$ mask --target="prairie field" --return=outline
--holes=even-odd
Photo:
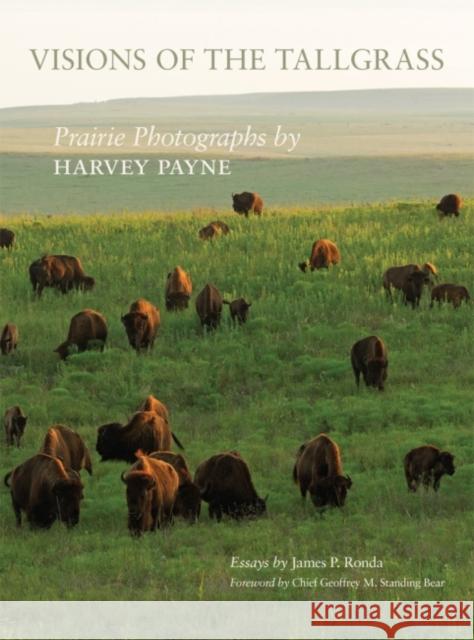
[[[472,549],[472,389],[474,384],[472,306],[429,308],[429,293],[425,290],[419,310],[404,306],[398,296],[390,305],[382,288],[382,272],[391,265],[430,261],[439,269],[440,281],[462,284],[474,293],[473,224],[474,200],[467,200],[458,220],[439,220],[431,202],[416,200],[365,205],[270,209],[263,217],[246,219],[217,210],[161,215],[157,212],[79,216],[8,216],[0,224],[16,231],[17,243],[13,251],[0,250],[0,325],[14,321],[21,337],[16,354],[0,358],[0,413],[18,403],[29,417],[21,449],[1,447],[0,477],[38,450],[48,426],[60,423],[79,431],[93,454],[94,476],[83,475],[85,493],[79,526],[69,531],[57,523],[48,531],[16,530],[8,489],[0,487],[0,535],[2,540],[0,598],[10,600],[118,600],[385,599],[449,600],[468,597],[473,582],[468,560]],[[176,521],[172,528],[132,540],[128,532],[125,490],[119,476],[129,465],[119,462],[100,462],[95,450],[97,426],[109,422],[125,423],[146,395],[153,393],[170,407],[172,428],[186,448],[184,453],[192,472],[201,461],[215,453],[236,448],[249,464],[259,496],[268,495],[268,516],[252,521],[210,521],[205,503],[197,525]],[[344,469],[354,481],[344,508],[317,514],[309,501],[304,505],[291,476],[297,448],[320,432],[328,433],[341,447]],[[28,264],[45,253],[77,255],[97,284],[92,292],[63,295],[47,288],[39,301],[33,297],[28,276]],[[408,494],[401,463],[407,450],[432,443],[455,454],[456,475],[442,479],[440,492]],[[65,339],[70,318],[83,308],[94,308],[107,316],[109,332],[106,350],[73,355],[63,364],[52,350]],[[348,356],[354,341],[375,333],[387,343],[390,364],[385,392],[356,387]],[[212,333],[202,332],[194,306],[195,295],[210,281],[228,298],[243,296],[253,303],[247,325],[234,328],[225,307],[220,328]],[[119,317],[138,296],[147,298],[161,309],[161,328],[153,353],[139,356],[130,348]],[[168,313],[164,305],[165,275],[178,263],[191,274],[195,291],[187,311]],[[335,240],[343,256],[340,266],[304,275],[297,267],[318,237]],[[289,560],[338,560],[338,567],[275,570],[272,565],[274,556]],[[231,226],[231,234],[211,242],[198,241],[197,230],[217,217]],[[301,587],[292,584],[293,578],[360,581],[360,585]],[[287,588],[229,586],[235,580],[270,580],[289,580]],[[248,560],[269,560],[269,568],[231,568],[232,557]],[[382,587],[381,580],[421,580],[420,587]],[[354,568],[346,564],[375,557],[383,562],[383,568]],[[424,579],[440,581],[437,586],[425,586]]]

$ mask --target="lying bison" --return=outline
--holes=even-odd
[[[12,249],[14,244],[15,238],[15,233],[9,229],[5,228],[0,228],[0,248]]]
[[[254,192],[243,192],[239,194],[232,193],[232,204],[234,212],[247,217],[250,211],[257,215],[261,215],[263,211],[263,201],[259,194]]]
[[[84,468],[92,476],[92,464],[90,454],[80,435],[66,426],[60,425],[54,425],[48,429],[39,452],[61,459],[65,466],[69,469],[79,472]]]
[[[4,423],[6,438],[6,443],[11,446],[15,444],[18,448],[20,445],[20,441],[23,436],[27,421],[27,418],[18,404],[7,409],[4,414]]]
[[[193,481],[185,460],[181,454],[177,454],[167,451],[160,451],[150,454],[151,458],[157,459],[171,464],[177,473],[179,478],[179,485],[173,509],[173,515],[181,517],[191,523],[197,522],[200,516],[201,504],[201,496],[199,488]]]
[[[203,240],[209,240],[222,235],[227,235],[230,231],[229,227],[224,223],[220,221],[215,221],[210,223],[204,227],[199,231],[199,238]]]
[[[141,298],[131,304],[128,314],[121,317],[122,324],[124,325],[130,345],[139,353],[142,350],[152,350],[160,323],[160,314],[158,309],[150,302]]]
[[[322,508],[328,506],[344,506],[347,494],[352,485],[351,477],[344,475],[342,465],[339,447],[334,441],[325,434],[321,434],[299,447],[296,462],[293,469],[293,480],[299,486],[302,497],[306,499],[306,494],[309,490],[311,499],[315,507]]]
[[[312,247],[310,259],[298,264],[299,268],[305,273],[308,267],[313,271],[316,269],[328,268],[332,264],[338,264],[341,258],[340,253],[335,243],[326,239],[321,239],[314,242]]]
[[[16,325],[11,323],[7,323],[3,328],[2,332],[0,336],[0,350],[3,355],[9,355],[15,351],[17,347],[19,334]]]
[[[359,341],[354,344],[351,350],[351,361],[357,386],[359,387],[360,379],[360,374],[362,373],[366,386],[371,386],[376,387],[383,392],[385,382],[387,378],[388,361],[387,350],[382,340],[376,336],[370,336]]]
[[[209,503],[209,516],[221,521],[223,513],[237,519],[247,516],[260,516],[266,512],[266,501],[268,496],[264,499],[260,498],[257,494],[253,484],[248,466],[238,453],[234,452],[216,454],[199,465],[195,473],[194,482],[200,489],[202,499]]]
[[[391,267],[384,272],[383,279],[383,286],[391,300],[393,303],[393,298],[391,290],[392,287],[399,290],[402,290],[407,279],[410,275],[416,272],[421,272],[428,278],[428,282],[431,286],[433,283],[433,278],[437,278],[438,274],[436,267],[431,263],[424,263],[423,265],[413,264]]]
[[[411,450],[404,458],[404,463],[405,475],[409,491],[416,492],[421,481],[427,490],[431,484],[434,490],[438,490],[442,476],[446,474],[451,475],[455,474],[454,457],[450,452],[442,451],[436,447],[431,445],[426,445]]]
[[[85,274],[81,261],[77,258],[73,256],[63,255],[46,255],[32,262],[29,268],[30,281],[34,292],[40,298],[44,288],[49,287],[58,289],[64,294],[73,289],[80,289],[86,291],[92,289],[95,284],[94,278]]]
[[[137,536],[147,531],[153,531],[172,522],[174,505],[179,483],[178,475],[173,467],[166,462],[148,457],[140,451],[137,454],[138,459],[128,472],[122,474],[121,479],[127,485],[126,494],[128,509],[128,527],[131,534]]]
[[[440,217],[447,216],[453,216],[458,217],[462,204],[462,200],[460,196],[456,194],[449,194],[442,197],[439,203],[437,204],[436,209],[439,213]]]
[[[170,451],[172,438],[180,449],[184,449],[177,437],[171,432],[167,421],[152,411],[139,411],[133,415],[128,424],[124,426],[118,423],[107,424],[99,427],[96,449],[103,461],[110,460],[122,460],[132,463],[135,459],[135,451],[140,450],[147,454],[161,450]]]
[[[18,466],[11,472],[5,476],[5,485],[10,488],[13,509],[16,517],[17,526],[21,526],[22,511],[26,512],[26,518],[32,527],[50,528],[56,519],[71,527],[78,524],[80,513],[80,502],[83,497],[83,485],[77,472],[66,468],[59,458],[40,453],[30,458]]]
[[[431,302],[430,307],[434,307],[434,302],[437,301],[439,305],[443,302],[449,302],[456,308],[460,306],[464,300],[466,303],[471,299],[467,288],[461,285],[449,284],[441,284],[433,288],[431,292]]]
[[[188,306],[189,300],[192,294],[192,282],[190,277],[180,266],[176,266],[172,272],[168,273],[165,290],[165,295],[166,309],[169,311],[174,311],[186,309]]]
[[[218,289],[213,284],[206,284],[202,291],[198,295],[196,299],[196,310],[201,322],[201,325],[211,329],[217,328],[220,322],[223,302],[223,299]]]
[[[141,411],[145,412],[150,411],[154,412],[166,421],[169,422],[169,413],[168,409],[165,404],[152,395],[149,395],[139,406],[136,411]]]
[[[75,346],[79,352],[83,352],[94,343],[99,343],[101,352],[104,348],[108,331],[105,317],[100,313],[91,309],[85,309],[71,318],[67,339],[54,350],[58,353],[61,359],[66,359]]]
[[[223,303],[229,305],[231,319],[235,323],[236,319],[240,325],[244,324],[247,320],[250,307],[251,307],[252,303],[246,302],[244,298],[240,298],[232,301],[223,300]]]

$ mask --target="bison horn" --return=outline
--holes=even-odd
[[[122,472],[121,477],[120,475],[122,482],[126,483],[126,472],[124,472],[126,471]]]

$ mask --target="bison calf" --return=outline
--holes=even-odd
[[[4,327],[1,334],[0,339],[0,349],[3,355],[8,355],[16,350],[18,342],[18,331],[17,326],[11,323],[7,323]]]
[[[15,444],[18,448],[20,445],[20,441],[23,436],[27,421],[27,418],[19,406],[12,406],[5,411],[4,418],[4,422],[6,437],[6,441],[7,445],[11,445]]]
[[[357,386],[359,387],[360,381],[360,374],[362,373],[366,386],[370,386],[377,387],[381,392],[384,388],[384,384],[386,380],[388,367],[387,350],[382,340],[376,336],[371,336],[354,343],[351,350],[351,361]]]
[[[431,302],[430,307],[434,307],[434,303],[436,300],[440,304],[444,301],[452,304],[456,308],[460,306],[464,300],[466,303],[471,299],[467,288],[461,285],[447,284],[441,284],[433,288],[431,294]]]
[[[125,328],[130,345],[138,352],[142,350],[152,349],[160,323],[160,312],[152,303],[142,298],[131,304],[129,312],[120,318]]]
[[[53,351],[58,353],[61,359],[66,359],[70,353],[71,348],[76,346],[79,352],[84,352],[92,342],[98,342],[102,352],[107,338],[107,326],[105,317],[98,312],[91,309],[85,309],[71,318],[67,339]]]
[[[229,305],[231,319],[235,324],[236,318],[240,326],[241,325],[244,324],[247,320],[250,307],[252,303],[247,303],[244,298],[240,298],[232,301],[223,300],[223,303]]]
[[[413,449],[405,456],[404,461],[405,476],[409,490],[415,493],[421,481],[427,490],[431,484],[434,490],[438,490],[442,476],[446,474],[451,475],[455,474],[454,457],[450,452],[442,451],[436,447],[431,445],[427,445]]]
[[[339,448],[337,444],[325,434],[321,434],[300,447],[293,470],[293,480],[299,486],[302,497],[305,498],[308,491],[315,507],[320,508],[328,506],[344,506],[347,494],[352,485],[352,479],[348,476],[344,476]]]

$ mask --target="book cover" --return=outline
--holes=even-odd
[[[0,412],[4,425],[0,454],[1,489],[0,636],[6,638],[472,638],[472,441],[473,143],[472,10],[467,2],[317,1],[229,3],[206,1],[29,2],[3,4],[0,31]]]

